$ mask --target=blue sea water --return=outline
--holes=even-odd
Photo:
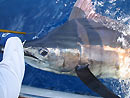
[[[38,38],[45,35],[50,31],[57,27],[66,22],[69,16],[73,6],[76,0],[1,0],[0,3],[0,29],[6,29],[10,30],[23,31],[28,33],[25,38],[27,40],[31,40],[35,38]],[[80,94],[97,95],[97,94],[93,92],[84,85],[77,77],[65,75],[61,75],[49,72],[39,70],[39,69],[34,68],[27,64],[26,65],[26,69],[25,76],[23,82],[24,85],[34,86],[35,87],[44,88],[63,91],[67,92],[71,92]],[[105,16],[107,16],[113,19],[116,19],[123,22],[128,25],[130,24],[130,8],[129,3],[130,5],[130,0],[93,0],[93,3],[97,12]],[[113,79],[101,79],[101,80],[107,87],[113,91],[118,95],[119,95],[123,98],[129,94],[129,87],[130,83],[126,83],[123,81],[121,81]]]

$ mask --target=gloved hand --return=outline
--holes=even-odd
[[[3,46],[4,47],[8,38],[15,37],[19,37],[23,43],[24,39],[24,35],[22,34],[9,33],[4,33],[0,32],[0,46]]]

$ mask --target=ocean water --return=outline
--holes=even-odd
[[[44,36],[50,31],[57,27],[66,22],[69,16],[73,6],[76,1],[77,0],[0,0],[0,20],[1,18],[0,25],[0,29],[7,29],[12,30],[23,31],[28,33],[25,38],[27,41],[30,40]],[[27,85],[41,88],[45,88],[49,89],[76,93],[81,94],[85,94],[98,96],[98,95],[86,87],[77,77],[65,75],[61,75],[49,72],[39,70],[39,69],[34,68],[27,64],[26,65],[26,69],[25,76],[23,82],[24,85]],[[130,26],[130,0],[93,0],[94,7],[97,13],[99,13],[103,15],[122,22],[127,25]],[[124,81],[112,79],[100,79],[106,86],[116,94],[122,97],[123,98],[127,97],[129,98],[130,96],[130,85],[129,81]]]

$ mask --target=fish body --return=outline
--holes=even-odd
[[[122,44],[123,43],[117,40],[123,35],[119,32],[106,27],[100,23],[96,22],[95,21],[83,18],[78,18],[80,19],[74,19],[67,22],[61,26],[52,31],[48,33],[48,35],[42,38],[38,39],[25,43],[24,47],[25,55],[25,60],[26,62],[34,67],[39,68],[39,69],[53,72],[61,74],[64,74],[75,75],[75,73],[74,69],[76,65],[85,65],[89,64],[90,69],[94,75],[100,78],[114,78],[118,79],[121,78],[123,79],[130,78],[130,68],[129,64],[130,64],[129,52],[130,52],[129,48],[123,48]]]

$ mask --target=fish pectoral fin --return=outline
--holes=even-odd
[[[104,85],[94,76],[90,70],[89,71],[88,65],[86,66],[81,66],[79,65],[75,67],[75,70],[78,76],[82,81],[83,82],[92,90],[96,92],[98,94],[104,98],[121,98],[116,95],[111,91]]]

